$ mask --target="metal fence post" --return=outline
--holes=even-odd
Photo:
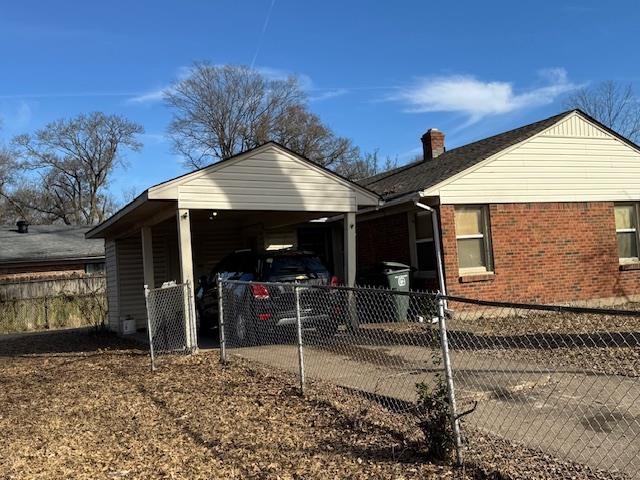
[[[454,436],[456,455],[456,463],[460,466],[462,463],[461,438],[459,422],[457,417],[457,413],[454,384],[446,326],[445,309],[445,302],[441,295],[438,295],[438,319],[442,353],[448,397],[453,432]]]
[[[151,361],[151,370],[155,371],[156,367],[155,366],[155,360],[153,344],[152,322],[151,319],[151,310],[149,307],[149,289],[148,285],[144,285],[144,289],[145,299],[147,314],[147,328],[148,332],[150,353]]]
[[[50,329],[49,321],[48,302],[48,296],[45,296],[44,299],[44,305],[45,329]]]
[[[183,295],[183,309],[185,345],[187,351],[192,352],[193,350],[193,343],[191,323],[195,323],[195,319],[192,318],[191,300],[190,289],[189,281],[187,280],[183,285],[182,289]]]
[[[300,382],[300,386],[301,394],[304,395],[305,391],[305,381],[304,358],[303,349],[302,326],[301,318],[300,299],[300,294],[299,292],[300,288],[298,285],[294,285],[295,300],[296,306],[296,314],[297,334],[298,354],[299,364]]]
[[[218,297],[218,312],[219,334],[220,360],[223,365],[227,363],[226,349],[224,313],[223,296],[223,291],[222,276],[218,273],[217,277]]]
[[[189,307],[189,313],[188,317],[189,319],[190,339],[191,349],[190,349],[192,353],[198,353],[199,347],[198,349],[197,326],[196,324],[197,320],[197,316],[195,313],[195,286],[192,286],[188,280],[186,285]],[[194,288],[193,292],[190,290]]]

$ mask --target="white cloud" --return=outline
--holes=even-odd
[[[156,103],[162,101],[167,93],[172,92],[172,87],[170,84],[130,97],[132,98],[127,99],[126,103],[133,104],[147,104]],[[191,72],[192,67],[186,66],[180,66],[177,71],[177,80],[179,81],[189,76]]]
[[[164,87],[141,94],[133,97],[127,100],[127,103],[136,104],[145,104],[158,102],[163,99],[165,94],[169,91],[169,87]]]
[[[313,102],[326,100],[344,95],[350,91],[345,88],[337,88],[327,89],[317,88],[309,75],[303,74],[295,74],[286,70],[271,67],[259,66],[254,69],[268,80],[285,80],[293,76],[295,76],[301,89],[309,95],[309,100]],[[171,91],[171,86],[167,85],[130,97],[126,103],[139,105],[156,103],[162,101],[165,95]],[[178,80],[185,78],[191,73],[191,67],[180,67],[178,70]]]
[[[159,133],[143,133],[138,136],[145,142],[157,144],[167,142],[167,138],[165,134]]]
[[[308,75],[304,74],[295,74],[291,72],[285,70],[269,67],[256,67],[256,71],[262,75],[269,80],[285,80],[292,76],[296,77],[299,85],[302,90],[307,91],[312,90],[314,85],[312,79]]]
[[[459,113],[467,116],[470,124],[485,117],[503,114],[522,109],[551,103],[561,95],[580,86],[569,81],[566,71],[560,67],[538,71],[538,75],[545,83],[541,86],[516,92],[512,83],[503,81],[482,81],[471,75],[457,75],[423,78],[419,79],[413,84],[403,88],[387,99],[404,103],[408,112],[420,113],[425,112],[444,112]]]
[[[0,103],[0,116],[1,126],[5,133],[14,134],[23,133],[22,130],[28,127],[33,117],[33,111],[32,107],[28,102],[24,101],[12,102],[14,101],[7,101]]]
[[[309,101],[314,102],[326,100],[341,96],[349,93],[349,90],[345,88],[338,88],[334,89],[330,89],[322,91],[323,90],[312,90],[318,93],[313,93],[309,95]]]

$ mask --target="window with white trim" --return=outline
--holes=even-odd
[[[430,212],[425,211],[423,212],[416,212],[415,217],[416,256],[417,262],[418,276],[428,277],[429,276],[434,276],[436,269],[436,257],[432,217]]]
[[[638,248],[638,204],[632,203],[623,203],[614,205],[617,243],[619,259],[620,263],[634,263],[639,261]]]
[[[489,223],[489,214],[487,206],[461,206],[455,208],[455,221],[458,259],[460,274],[484,273],[492,271],[493,267],[492,262],[492,258]]]

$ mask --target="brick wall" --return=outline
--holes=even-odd
[[[623,297],[640,294],[640,270],[620,271],[618,260],[613,207],[613,202],[591,203],[561,203],[497,204],[489,206],[494,269],[495,274],[483,280],[466,283],[459,277],[453,205],[440,206],[446,282],[449,294],[491,300],[534,302],[564,302]]]
[[[365,275],[369,272],[381,261],[392,261],[410,264],[410,254],[408,217],[406,211],[383,216],[364,221],[358,221],[356,234],[358,275]]]

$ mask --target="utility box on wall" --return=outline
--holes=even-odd
[[[131,315],[126,315],[125,317],[121,319],[122,330],[122,334],[125,335],[130,335],[136,333],[136,322]]]

